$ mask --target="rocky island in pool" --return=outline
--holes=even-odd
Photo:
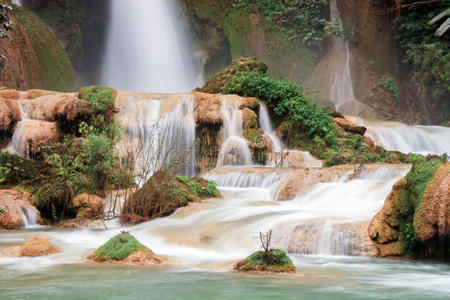
[[[450,299],[450,154],[449,54],[448,1],[392,1],[319,0],[305,1],[132,0],[0,1],[0,299],[267,299]]]

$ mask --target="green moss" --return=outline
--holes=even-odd
[[[33,87],[38,88],[61,91],[72,91],[76,89],[77,84],[70,60],[69,60],[65,51],[60,45],[54,35],[50,32],[45,24],[33,13],[27,9],[19,7],[14,8],[14,15],[19,23],[24,27],[26,34],[30,37],[33,48],[37,56],[39,62],[39,66],[28,66],[39,73],[38,82],[33,82]],[[33,73],[30,69],[29,76]],[[15,26],[19,28],[21,26]]]
[[[246,258],[247,262],[253,265],[279,266],[284,266],[293,265],[292,261],[286,254],[283,250],[277,249],[274,249],[270,250],[267,256],[266,256],[264,251],[258,251]]]
[[[124,232],[117,235],[112,238],[98,249],[93,255],[94,260],[98,261],[111,260],[122,260],[126,258],[133,253],[138,250],[148,250],[148,248],[140,243],[138,240],[128,233]]]
[[[248,32],[250,25],[249,14],[247,11],[237,10],[231,10],[227,16],[224,21],[224,31],[225,35],[228,39],[230,46],[230,50],[232,58],[237,58],[243,56],[250,56],[250,52],[249,45],[247,39]]]
[[[101,114],[106,115],[108,111],[114,107],[114,90],[110,88],[102,86],[96,85],[85,87],[79,91],[79,98],[85,100],[89,102],[91,106],[92,112],[95,115]]]

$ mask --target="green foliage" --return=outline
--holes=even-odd
[[[440,24],[429,25],[428,22],[446,8],[450,7],[450,0],[443,0],[438,2],[420,5],[414,5],[404,8],[400,17],[396,20],[398,28],[397,33],[397,38],[400,46],[404,53],[404,62],[412,66],[411,76],[414,82],[422,92],[431,96],[435,103],[442,105],[441,116],[440,122],[447,121],[450,116],[450,106],[447,102],[450,97],[450,37],[448,34],[440,37],[435,36],[435,32]],[[408,0],[401,3],[409,4],[414,1]]]
[[[231,77],[224,88],[223,93],[228,94],[236,94],[253,97],[266,101],[269,106],[274,112],[279,119],[286,120],[286,125],[293,131],[299,132],[307,138],[312,139],[315,135],[323,138],[327,144],[331,144],[335,143],[336,134],[334,126],[327,112],[323,109],[316,106],[307,95],[303,87],[292,81],[285,81],[269,77],[261,71],[244,72],[238,71]]]
[[[199,177],[193,178],[188,178],[184,176],[177,176],[177,178],[187,185],[190,189],[194,193],[201,198],[210,197],[216,197],[220,194],[214,182],[208,181],[204,179]]]
[[[394,77],[382,77],[377,85],[381,87],[392,94],[395,98],[397,102],[400,102],[400,89],[396,80]]]
[[[95,115],[107,115],[110,110],[114,107],[114,90],[110,88],[97,85],[93,85],[95,86],[90,86],[82,88],[79,92],[79,98],[85,100],[89,102],[91,106],[92,112]]]
[[[280,33],[288,40],[292,42],[299,41],[308,46],[321,49],[326,43],[328,37],[334,34],[339,36],[342,32],[338,25],[330,22],[324,17],[322,11],[324,7],[324,0],[285,0],[281,1],[267,0],[260,0],[256,1],[248,0],[239,0],[234,2],[233,7],[242,10],[255,10],[262,14],[271,28]]]
[[[272,250],[268,251],[268,255],[263,251],[258,251],[254,253],[247,258],[247,260],[250,264],[257,265],[278,266],[282,266],[293,265],[292,261],[286,254],[283,250],[277,249],[270,249]]]
[[[148,250],[148,248],[140,243],[139,241],[127,232],[122,232],[112,238],[98,249],[93,256],[94,260],[98,261],[113,260],[122,260],[126,258],[133,253],[138,250]]]

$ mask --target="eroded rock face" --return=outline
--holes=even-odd
[[[436,237],[444,237],[450,234],[450,162],[448,162],[439,166],[430,182],[428,183],[423,195],[422,200],[416,213],[414,219],[414,227],[416,238],[419,242],[426,242],[426,241]]]
[[[341,118],[333,118],[333,122],[340,127],[346,131],[351,133],[358,134],[362,136],[364,135],[367,129],[366,127],[356,125],[349,121],[345,119]]]
[[[407,186],[407,181],[405,177],[395,183],[390,194],[389,194],[381,211],[377,213],[370,223],[368,230],[369,236],[374,242],[375,247],[379,256],[392,256],[401,255],[404,250],[404,245],[399,239],[399,227],[398,212],[405,214],[407,213],[407,209],[403,200],[405,196],[405,190]]]
[[[28,201],[29,197],[26,193],[22,193],[15,190],[0,190],[0,228],[7,229],[19,229],[25,226],[24,217],[31,217],[27,215],[33,213],[36,215],[37,221],[38,223],[42,222],[39,211]]]
[[[0,131],[3,131],[12,132],[14,126],[20,119],[20,112],[19,108],[17,104],[14,100],[6,99],[1,99],[0,97]]]
[[[49,122],[37,120],[28,120],[21,122],[17,126],[13,138],[11,142],[11,150],[12,150],[20,155],[25,156],[41,152],[43,147],[52,144],[58,140],[59,136],[58,124],[55,122]]]
[[[84,193],[75,197],[72,201],[74,208],[79,208],[77,216],[77,218],[97,219],[103,218],[104,208],[105,202],[100,196]]]

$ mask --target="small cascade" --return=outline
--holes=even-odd
[[[202,83],[195,66],[194,57],[191,51],[187,35],[183,30],[183,26],[177,13],[175,0],[136,0],[130,1],[110,0],[110,24],[108,31],[101,79],[103,84],[121,90],[148,92],[189,92],[197,85]]]
[[[222,104],[223,121],[222,136],[224,141],[219,152],[217,166],[238,165],[250,165],[252,162],[251,152],[246,140],[243,138],[242,119],[242,112],[238,109],[237,104],[231,105],[224,101]]]
[[[26,137],[27,123],[34,122],[28,119],[27,113],[24,110],[22,104],[18,101],[18,105],[20,112],[21,120],[17,124],[13,135],[10,143],[7,148],[7,151],[24,157],[29,155],[28,149],[25,149],[27,145]]]
[[[450,153],[450,127],[430,126],[421,126],[423,125],[410,126],[402,123],[385,121],[369,121],[355,117],[348,117],[349,120],[356,124],[367,127],[366,135],[370,137],[376,144],[381,146],[387,150],[398,151],[405,153],[419,153],[424,155],[433,154],[440,155],[444,153]]]
[[[273,134],[274,130],[268,111],[267,104],[261,101],[260,102],[259,121],[259,125],[262,130],[269,136],[272,142],[273,152],[275,153],[279,153],[283,150],[283,145],[281,141],[278,137]]]
[[[33,228],[37,226],[38,224],[37,219],[37,215],[35,211],[29,208],[27,208],[26,211],[21,213],[21,216],[24,223],[24,228]]]
[[[192,95],[185,95],[181,94],[166,99],[150,98],[142,96],[133,97],[129,97],[122,102],[120,113],[120,121],[122,125],[126,130],[128,134],[128,139],[124,139],[120,146],[121,155],[131,160],[135,164],[139,178],[138,182],[144,183],[154,172],[158,170],[164,165],[169,165],[179,174],[187,176],[194,176],[196,173],[196,160],[194,150],[195,134],[194,103]],[[162,106],[170,106],[175,101],[174,108],[165,113],[162,110]]]
[[[18,6],[22,6],[22,0],[12,0],[12,3],[18,5]]]
[[[235,168],[227,168],[215,169],[210,172],[203,177],[208,180],[213,181],[219,187],[229,187],[250,188],[254,187],[265,188],[269,188],[284,178],[285,173],[275,169],[267,168],[260,168],[252,170],[250,169],[242,169],[234,167]]]

